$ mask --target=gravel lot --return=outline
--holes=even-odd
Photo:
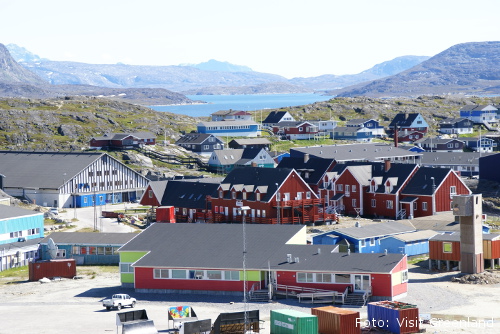
[[[137,309],[146,309],[149,318],[153,320],[159,333],[168,332],[170,327],[167,316],[167,308],[172,306],[189,305],[196,311],[199,319],[210,319],[214,322],[220,312],[237,312],[244,311],[245,307],[240,298],[180,294],[137,294],[131,289],[124,289],[119,286],[119,274],[105,272],[94,275],[90,273],[82,275],[83,279],[75,280],[66,279],[45,283],[21,281],[0,285],[0,311],[2,315],[0,326],[0,334],[23,333],[79,334],[118,333],[115,321],[117,311],[106,311],[99,301],[115,293],[122,292],[130,294],[138,299]],[[410,281],[409,294],[402,301],[418,305],[420,313],[428,313],[435,317],[440,317],[444,321],[435,321],[433,325],[422,325],[430,333],[500,333],[500,285],[475,285],[452,283],[449,278],[457,273],[448,274],[428,272],[425,268],[415,267],[410,270]],[[247,303],[247,310],[260,310],[260,318],[265,321],[261,333],[268,334],[270,329],[269,320],[270,310],[279,309],[292,309],[309,313],[311,304],[299,304],[294,298],[271,303]],[[482,324],[478,327],[472,327],[484,318],[493,319],[493,324]],[[359,309],[362,318],[366,318],[366,307]],[[468,322],[457,322],[470,317]]]

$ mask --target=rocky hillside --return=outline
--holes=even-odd
[[[368,84],[362,84],[352,87],[330,92],[331,94],[339,96],[361,96],[380,97],[417,96],[425,94],[466,94],[485,95],[500,94],[500,42],[476,42],[474,43],[465,43],[456,45],[421,63],[405,71],[387,78],[376,80]]]
[[[80,97],[68,98],[62,99],[4,99],[0,100],[0,149],[19,150],[80,150],[88,147],[88,142],[92,137],[114,132],[128,132],[149,131],[157,135],[159,140],[163,140],[165,136],[171,141],[179,137],[181,131],[190,131],[196,128],[197,119],[187,116],[174,114],[166,112],[157,112],[147,108],[132,104],[105,99]]]

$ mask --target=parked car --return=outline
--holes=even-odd
[[[50,207],[49,212],[55,215],[58,215],[59,211],[58,213],[58,208],[53,208],[55,207],[51,208]]]
[[[114,294],[110,299],[106,299],[102,301],[104,307],[108,310],[115,308],[120,311],[122,307],[126,306],[130,306],[131,308],[135,307],[136,302],[135,298],[131,297],[127,294]]]

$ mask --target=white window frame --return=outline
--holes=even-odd
[[[376,199],[371,199],[371,207],[374,208],[376,207]]]

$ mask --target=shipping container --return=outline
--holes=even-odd
[[[176,221],[175,214],[175,210],[174,206],[161,206],[156,209],[156,221],[162,223],[175,223]]]
[[[271,334],[318,334],[318,318],[314,315],[302,312],[291,310],[285,309],[280,310],[272,310],[270,320],[271,318]]]
[[[400,302],[390,301],[382,301],[378,302],[368,303],[367,307],[368,315],[368,321],[371,327],[376,327],[392,332],[390,333],[400,334],[419,333],[419,315],[418,308],[414,305]]]
[[[332,306],[327,306],[323,307],[311,308],[311,314],[316,315],[318,320],[318,332],[321,334],[361,334],[361,325],[360,313],[355,311]]]
[[[65,278],[72,278],[76,276],[76,264],[75,259],[62,259],[58,260],[53,260],[34,262],[29,262],[29,281],[37,281],[40,279],[45,277],[48,278],[60,277]]]

